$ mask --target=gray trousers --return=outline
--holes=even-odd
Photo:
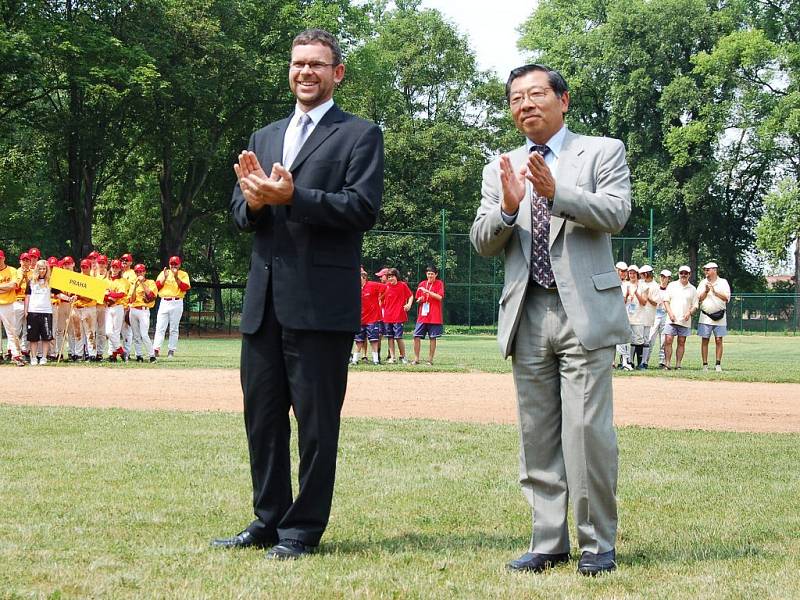
[[[614,353],[614,346],[588,351],[580,344],[569,323],[557,292],[530,285],[515,340],[513,371],[518,400],[518,419],[520,431],[520,481],[522,489],[532,508],[533,529],[529,551],[548,554],[569,552],[570,545],[567,521],[568,499],[572,499],[579,549],[599,554],[615,548],[617,528],[616,492],[618,464],[618,453],[613,421],[612,373],[610,366]]]

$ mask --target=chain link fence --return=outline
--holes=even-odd
[[[447,330],[451,332],[480,333],[496,331],[498,302],[502,291],[504,276],[502,257],[486,258],[477,255],[471,245],[468,233],[447,231],[443,214],[441,230],[437,232],[410,231],[400,232],[374,230],[365,234],[361,261],[371,276],[385,266],[396,267],[412,289],[424,279],[427,264],[438,267],[446,288],[444,315]],[[195,283],[186,298],[182,325],[188,335],[210,333],[237,334],[244,291],[244,282],[219,284]],[[800,298],[793,294],[742,294],[733,295],[728,307],[728,326],[731,331],[761,333],[797,333]],[[641,264],[652,261],[652,238],[614,237],[611,242],[614,259]],[[417,315],[413,308],[409,318],[413,321]]]

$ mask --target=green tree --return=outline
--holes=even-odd
[[[656,209],[656,250],[664,255],[682,251],[695,271],[701,255],[715,258],[734,281],[752,281],[744,266],[744,256],[753,244],[752,229],[760,212],[760,197],[770,185],[769,157],[754,152],[761,149],[751,139],[753,112],[746,110],[739,97],[741,64],[731,64],[726,72],[715,72],[702,64],[701,57],[712,55],[720,40],[742,28],[745,16],[740,3],[718,5],[700,0],[666,0],[662,2],[606,0],[546,0],[521,27],[520,47],[530,52],[532,58],[561,70],[572,86],[572,103],[568,117],[571,128],[581,132],[617,137],[625,142],[632,172],[634,209],[625,234],[644,235],[648,208]],[[747,135],[740,139],[729,134],[734,129],[747,129]]]
[[[764,204],[765,208],[764,213],[757,227],[757,244],[759,249],[766,253],[770,260],[774,263],[786,261],[789,257],[789,248],[794,244],[794,290],[800,299],[800,189],[795,179],[787,178],[780,182],[776,190],[766,196]]]

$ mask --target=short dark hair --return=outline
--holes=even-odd
[[[399,279],[400,275],[399,270],[396,268],[390,268],[388,273],[387,276],[393,276]]]
[[[308,29],[298,34],[293,40],[292,45],[292,50],[296,45],[321,44],[330,48],[332,55],[334,66],[342,63],[342,54],[337,38],[327,31],[315,28],[313,29]]]
[[[553,90],[556,96],[561,97],[564,93],[569,91],[567,83],[563,77],[559,72],[544,65],[532,63],[515,68],[511,71],[506,84],[505,89],[507,101],[510,101],[510,91],[512,82],[516,79],[530,72],[537,71],[548,73],[549,82],[550,86]]]
[[[438,270],[435,265],[430,264],[425,267],[425,271],[428,272],[433,272],[438,274]]]

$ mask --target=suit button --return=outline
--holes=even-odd
[[[269,264],[265,264],[265,270],[269,270],[270,269],[270,265]]]

